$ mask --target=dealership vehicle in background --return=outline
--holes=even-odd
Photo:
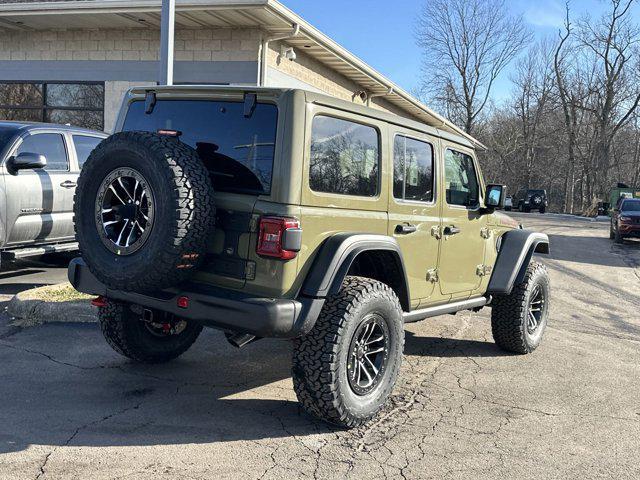
[[[0,127],[0,258],[5,261],[48,253],[77,250],[73,221],[73,198],[80,169],[93,149],[107,134],[100,132],[63,125],[2,121]]]
[[[513,201],[514,205],[512,205],[521,212],[529,213],[533,210],[537,210],[541,213],[545,213],[548,204],[548,200],[546,190],[542,189],[521,189],[516,195]]]
[[[610,234],[610,238],[615,240],[616,243],[622,243],[625,237],[640,237],[640,199],[630,198],[622,196],[618,201],[612,212],[611,219]]]
[[[609,195],[609,202],[607,202],[607,210],[610,215],[613,215],[613,210],[617,207],[619,203],[622,198],[633,198],[640,199],[640,188],[636,187],[631,187],[624,183],[618,183],[615,187],[611,188]]]
[[[505,200],[505,205],[504,207],[505,211],[511,211],[513,207],[513,197],[510,195],[508,195]]]

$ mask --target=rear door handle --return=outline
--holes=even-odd
[[[71,188],[76,187],[77,183],[69,180],[63,181],[65,182],[60,183],[60,186],[66,188]]]
[[[461,230],[457,227],[452,225],[453,226],[448,226],[444,228],[444,235],[448,236],[453,235],[460,233]]]
[[[417,231],[417,227],[415,225],[407,224],[398,224],[400,225],[396,225],[395,232],[397,234],[408,234],[413,233]]]

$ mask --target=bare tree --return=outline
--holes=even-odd
[[[566,148],[568,156],[568,169],[565,170],[564,191],[565,201],[563,207],[564,211],[573,212],[574,208],[574,197],[575,177],[576,159],[575,159],[577,127],[577,109],[578,101],[575,90],[568,87],[570,80],[567,65],[567,57],[565,54],[565,46],[570,40],[572,29],[570,18],[569,2],[566,3],[566,15],[564,31],[559,32],[559,41],[556,47],[554,55],[554,70],[556,78],[556,85],[560,102],[562,108],[566,138]]]
[[[581,106],[594,116],[594,147],[591,153],[592,178],[590,196],[601,194],[606,187],[606,181],[611,166],[611,154],[612,142],[620,130],[632,117],[640,103],[640,30],[632,21],[631,8],[636,0],[611,0],[611,9],[597,21],[585,20],[580,23],[579,39],[582,46],[592,54],[597,74],[596,80],[587,103]]]
[[[541,149],[540,138],[542,124],[545,120],[551,94],[554,84],[553,72],[551,60],[552,56],[550,45],[548,41],[544,40],[530,48],[526,57],[519,61],[516,67],[516,74],[512,79],[515,89],[515,102],[513,106],[520,125],[522,140],[521,150],[523,179],[523,187],[532,188],[531,181],[534,168],[540,166],[539,153]]]
[[[443,108],[448,118],[460,125],[469,133],[473,133],[478,117],[486,106],[497,77],[530,40],[531,35],[521,18],[509,15],[504,0],[427,0],[417,22],[417,39],[424,52],[422,87],[426,95]]]

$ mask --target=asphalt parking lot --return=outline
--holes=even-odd
[[[216,331],[207,331],[183,358],[164,366],[138,366],[118,356],[105,343],[96,325],[60,324],[17,330],[0,319],[0,479],[81,479],[346,478],[625,478],[639,478],[640,394],[640,241],[629,241],[619,247],[608,239],[608,224],[552,215],[514,215],[528,227],[549,233],[553,254],[544,260],[550,270],[553,291],[551,320],[542,345],[532,356],[505,355],[492,343],[488,310],[441,317],[407,326],[405,358],[401,378],[388,408],[374,422],[353,431],[335,430],[306,416],[297,405],[289,374],[290,344],[265,339],[237,351]]]
[[[0,304],[10,300],[13,295],[27,289],[64,282],[67,278],[67,267],[69,260],[78,254],[76,253],[45,255],[4,264],[0,267]]]

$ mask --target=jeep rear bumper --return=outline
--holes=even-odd
[[[109,299],[137,305],[147,308],[171,313],[181,318],[196,321],[207,326],[229,331],[248,333],[258,337],[285,338],[293,338],[307,333],[313,326],[325,299],[306,297],[295,299],[278,299],[257,297],[240,292],[211,286],[205,284],[187,283],[181,289],[174,288],[146,294],[109,289],[94,276],[81,258],[76,258],[68,265],[68,279],[76,290],[87,294],[103,296]],[[184,308],[177,306],[180,297],[188,297],[188,307]]]

